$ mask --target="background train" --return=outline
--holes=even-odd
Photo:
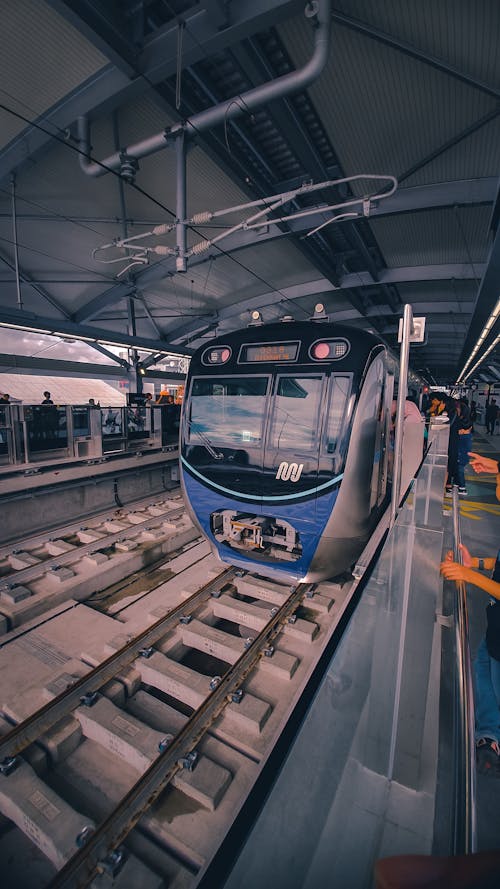
[[[192,357],[187,381],[180,440],[181,478],[185,500],[191,515],[222,560],[276,579],[314,582],[349,571],[369,537],[390,494],[392,474],[393,400],[399,364],[382,341],[368,332],[323,321],[293,322],[255,326],[213,339]]]

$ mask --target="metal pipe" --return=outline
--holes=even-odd
[[[176,272],[185,272],[187,267],[187,261],[186,257],[187,247],[186,224],[186,154],[185,135],[183,130],[180,130],[176,137],[176,171],[177,177],[176,200],[176,244],[177,248],[176,267]]]
[[[457,699],[456,729],[457,733],[456,792],[454,802],[454,854],[470,854],[477,851],[476,793],[474,690],[469,639],[469,630],[465,582],[456,582],[457,594],[455,604],[456,617],[455,630],[457,669],[456,691]],[[453,514],[454,560],[462,564],[461,537],[458,488],[453,486]]]
[[[128,228],[127,221],[126,204],[123,179],[119,178],[118,183],[121,218],[122,234],[124,239],[128,239]],[[113,131],[115,148],[119,151],[120,142],[119,135],[118,116],[116,110],[113,114]]]
[[[284,75],[203,111],[186,120],[111,155],[99,162],[91,162],[88,157],[91,151],[89,122],[87,116],[79,117],[77,123],[78,137],[81,153],[79,157],[80,166],[85,174],[94,177],[99,177],[112,170],[119,170],[123,156],[137,159],[154,153],[167,147],[170,139],[177,136],[180,131],[195,134],[223,122],[227,122],[245,112],[308,86],[320,75],[327,61],[330,43],[331,0],[317,0],[306,7],[306,15],[314,15],[316,19],[316,30],[314,38],[314,51],[308,63],[301,69]]]
[[[16,180],[14,174],[11,181],[12,203],[13,245],[14,243],[15,275],[17,294],[17,304],[19,309],[23,311],[23,307],[20,282],[18,250],[17,227],[16,202]]]
[[[404,304],[403,327],[400,355],[400,366],[395,432],[393,474],[391,504],[391,528],[394,523],[400,499],[401,469],[404,417],[404,412],[407,389],[410,335],[412,331],[413,321],[412,307],[408,304]]]

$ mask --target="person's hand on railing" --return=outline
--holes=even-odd
[[[459,547],[461,551],[463,560],[463,565],[453,560],[453,554],[451,550],[446,554],[445,560],[440,564],[440,573],[445,579],[458,582],[461,581],[471,584],[482,589],[490,595],[500,600],[500,582],[496,581],[491,578],[480,573],[482,571],[489,571],[493,570],[496,561],[496,557],[488,557],[484,558],[472,557],[467,548],[461,543]]]
[[[448,580],[474,582],[470,580],[469,572],[471,571],[470,567],[465,566],[453,561],[448,561],[447,559],[440,564],[440,574]]]
[[[467,547],[463,544],[459,544],[459,548],[461,552],[462,558],[462,564],[466,567],[473,567],[473,558],[470,553]],[[449,549],[446,554],[444,562],[441,564],[445,565],[455,561],[453,551]]]

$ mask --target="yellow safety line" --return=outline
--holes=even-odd
[[[459,506],[461,515],[476,520],[480,520],[481,516],[474,513],[481,512],[496,516],[500,516],[500,505],[483,503],[476,501],[464,500],[460,500]],[[445,501],[444,506],[451,510],[451,503],[446,503]]]

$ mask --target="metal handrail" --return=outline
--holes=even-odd
[[[456,581],[457,595],[455,601],[456,658],[457,662],[456,687],[456,717],[455,724],[456,746],[456,773],[454,809],[454,854],[469,854],[477,851],[476,796],[475,745],[474,728],[474,694],[469,637],[469,630],[465,583],[461,581]],[[452,508],[454,560],[462,564],[461,537],[458,488],[454,484]]]

